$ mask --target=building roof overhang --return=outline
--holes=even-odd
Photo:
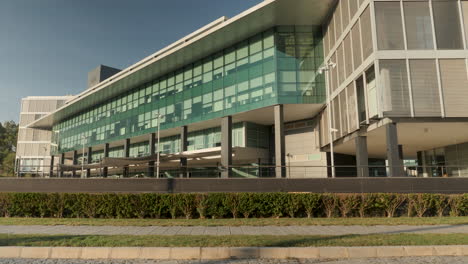
[[[336,0],[267,0],[229,19],[225,17],[220,18],[136,63],[91,88],[84,91],[76,96],[62,107],[30,124],[28,127],[33,128],[51,130],[53,125],[88,108],[105,101],[146,82],[170,72],[236,43],[253,35],[277,25],[322,25]]]

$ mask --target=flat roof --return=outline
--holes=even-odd
[[[69,100],[75,97],[71,95],[67,95],[65,96],[28,96],[21,99],[22,100]]]
[[[336,0],[267,0],[231,18],[222,17],[149,56],[109,78],[77,95],[60,108],[28,125],[29,128],[51,129],[53,125],[88,108],[114,97],[135,87],[186,65],[232,45],[255,34],[278,25],[322,25]]]

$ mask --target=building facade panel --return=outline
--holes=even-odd
[[[440,59],[439,62],[440,66],[441,83],[443,91],[445,110],[445,115],[448,117],[462,117],[467,115],[466,108],[466,104],[468,97],[468,84],[466,63],[465,59]]]
[[[442,115],[441,110],[439,89],[438,85],[436,61],[433,59],[427,59],[425,60],[409,60],[412,96],[414,107],[414,116],[419,117],[423,117],[434,116],[439,117]]]
[[[21,104],[19,125],[16,152],[16,173],[21,174],[39,174],[43,175],[47,171],[48,174],[51,157],[51,152],[55,152],[55,147],[52,143],[52,132],[50,131],[37,129],[27,128],[28,125],[58,108],[64,105],[64,103],[73,97],[68,96],[60,97],[53,97],[27,97],[22,99]]]

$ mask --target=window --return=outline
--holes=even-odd
[[[413,1],[415,2],[403,2],[404,8],[405,19],[406,33],[407,45],[408,49],[433,49],[434,45],[433,43],[432,26],[429,7],[429,2]]]
[[[369,57],[372,53],[373,51],[372,36],[372,32],[370,14],[370,9],[368,6],[365,11],[362,14],[360,18],[361,29],[362,43],[362,47],[363,51],[362,52],[363,58],[364,60]]]
[[[381,50],[404,50],[404,45],[403,30],[401,16],[400,2],[375,2],[375,10],[378,48]]]
[[[353,59],[354,63],[354,70],[355,70],[360,66],[362,62],[361,43],[361,37],[359,23],[356,23],[353,27],[351,32],[352,38]]]
[[[463,45],[461,33],[461,29],[458,6],[458,1],[448,0],[440,0],[436,1],[432,1],[434,18],[434,25],[435,25],[437,48],[440,49],[462,49]]]
[[[465,36],[467,39],[468,42],[468,1],[466,0],[462,0],[461,3],[462,7],[462,11],[464,24]]]
[[[344,42],[344,51],[345,59],[346,73],[346,77],[350,77],[349,76],[353,71],[353,60],[351,46],[351,34],[348,34],[345,39]]]

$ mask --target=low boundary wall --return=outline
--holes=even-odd
[[[468,246],[464,245],[454,245],[452,246],[402,246],[356,247],[246,247],[144,247],[114,247],[116,248],[105,247],[0,247],[0,258],[46,259],[135,259],[166,260],[170,259],[175,260],[206,260],[229,259],[254,259],[258,258],[269,259],[337,259],[360,258],[416,257],[427,256],[468,256]]]
[[[309,192],[322,193],[326,192],[335,193],[376,193],[380,192],[405,193],[443,193],[447,194],[468,193],[468,178],[339,178],[333,179],[329,178],[317,179],[191,179],[77,179],[62,178],[44,179],[6,178],[0,180],[0,192],[29,192],[94,193],[172,193],[195,192]]]

